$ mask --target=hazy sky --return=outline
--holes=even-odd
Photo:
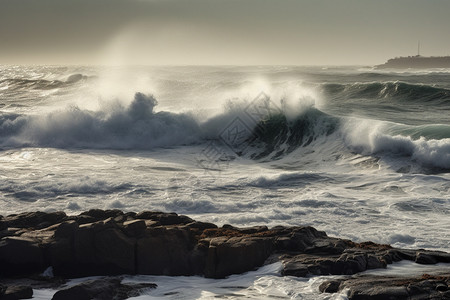
[[[0,63],[41,64],[49,63],[92,64],[282,64],[309,65],[374,64],[382,63],[389,58],[402,55],[415,55],[417,51],[417,41],[421,41],[421,55],[450,55],[450,0],[240,0],[0,0]]]

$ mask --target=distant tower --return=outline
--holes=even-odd
[[[418,47],[417,56],[420,56],[420,41],[418,41]]]

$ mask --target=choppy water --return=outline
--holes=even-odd
[[[64,210],[70,215],[92,208],[116,208],[128,211],[154,210],[173,211],[204,221],[241,226],[260,224],[311,225],[332,235],[360,241],[370,240],[402,247],[450,250],[450,73],[445,70],[410,72],[375,71],[367,68],[237,67],[145,67],[127,68],[85,67],[34,67],[2,66],[0,72],[0,215],[33,210]],[[264,274],[261,280],[270,280]]]

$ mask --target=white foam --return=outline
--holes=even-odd
[[[127,107],[117,105],[102,111],[93,111],[83,110],[77,107],[53,112],[42,116],[24,116],[1,124],[2,128],[6,126],[14,128],[14,132],[10,136],[11,130],[1,130],[3,140],[0,140],[4,146],[17,147],[29,145],[65,148],[126,149],[147,149],[155,147],[161,147],[188,144],[198,141],[200,132],[197,122],[190,116],[183,114],[174,114],[167,112],[154,113],[153,109],[157,103],[153,96],[136,93],[133,102]]]
[[[386,154],[391,155],[406,156],[424,166],[437,168],[450,169],[450,138],[437,140],[433,139],[428,140],[422,137],[414,141],[410,136],[392,135],[385,133],[388,127],[387,123],[372,120],[350,119],[343,127],[343,135],[347,145],[349,148],[365,155],[381,155]]]

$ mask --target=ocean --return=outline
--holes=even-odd
[[[134,211],[153,210],[185,214],[197,220],[239,226],[266,225],[310,225],[331,235],[360,242],[368,240],[405,248],[422,248],[450,251],[450,73],[448,69],[412,71],[375,70],[369,67],[292,67],[282,66],[152,67],[0,66],[0,215],[30,211],[65,211],[68,215],[94,208]],[[131,276],[126,280],[157,282],[159,287],[138,298],[208,299],[213,298],[346,299],[343,295],[319,295],[318,286],[323,277],[301,278],[279,277],[280,266],[275,264],[221,281],[196,277]],[[36,299],[46,299],[53,291],[35,291]],[[401,263],[388,269],[403,268]]]

